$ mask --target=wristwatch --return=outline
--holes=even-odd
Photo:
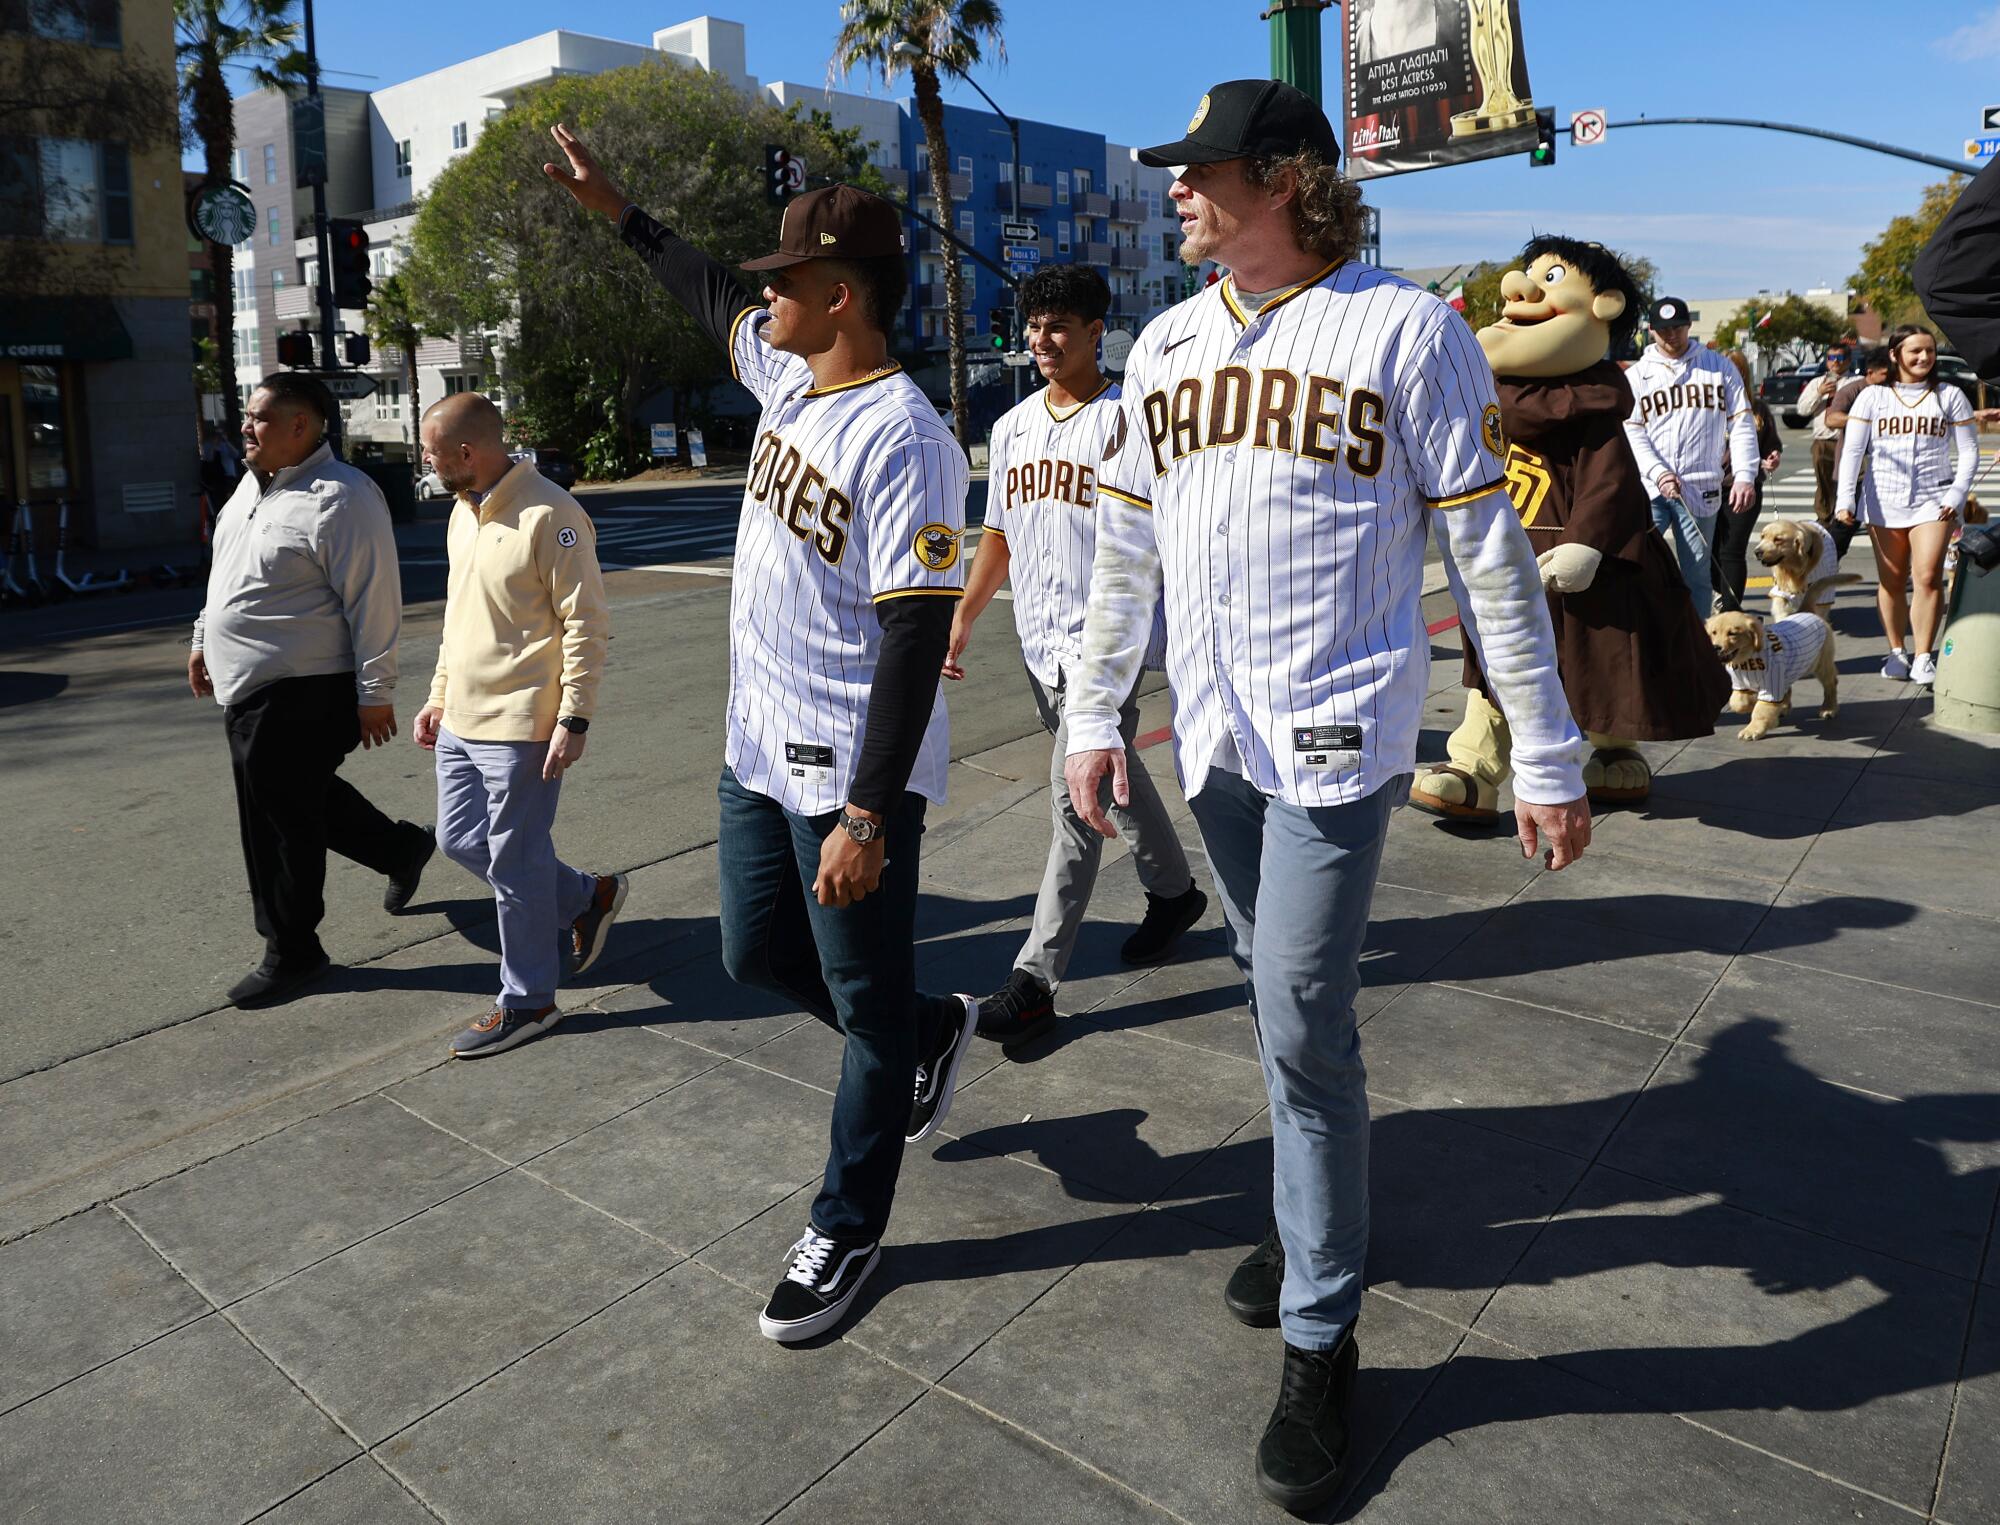
[[[842,810],[837,823],[859,845],[868,845],[881,836],[883,829],[882,823],[868,820]]]
[[[574,734],[581,735],[588,731],[590,722],[587,718],[578,716],[565,716],[559,718],[557,723]]]

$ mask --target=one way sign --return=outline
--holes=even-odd
[[[1981,133],[1991,133],[2000,132],[2000,105],[1991,105],[1983,108],[1981,119]]]

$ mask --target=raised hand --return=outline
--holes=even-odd
[[[565,125],[558,123],[551,128],[553,138],[565,157],[567,166],[545,161],[543,168],[545,175],[566,189],[578,203],[586,209],[617,219],[629,203],[621,190],[613,184],[585,145]]]

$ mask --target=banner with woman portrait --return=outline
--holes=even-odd
[[[1347,0],[1345,7],[1345,148],[1347,173],[1356,180],[1529,151],[1536,141],[1536,121],[1520,27],[1520,0]]]

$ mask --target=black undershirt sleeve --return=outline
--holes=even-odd
[[[658,282],[726,352],[729,348],[734,321],[746,310],[759,305],[748,296],[729,268],[684,240],[634,205],[626,208],[619,221],[621,239],[641,256]]]
[[[848,801],[859,808],[887,814],[905,791],[936,702],[942,662],[947,650],[956,598],[941,595],[902,597],[876,605],[883,635],[870,695],[865,731]]]

